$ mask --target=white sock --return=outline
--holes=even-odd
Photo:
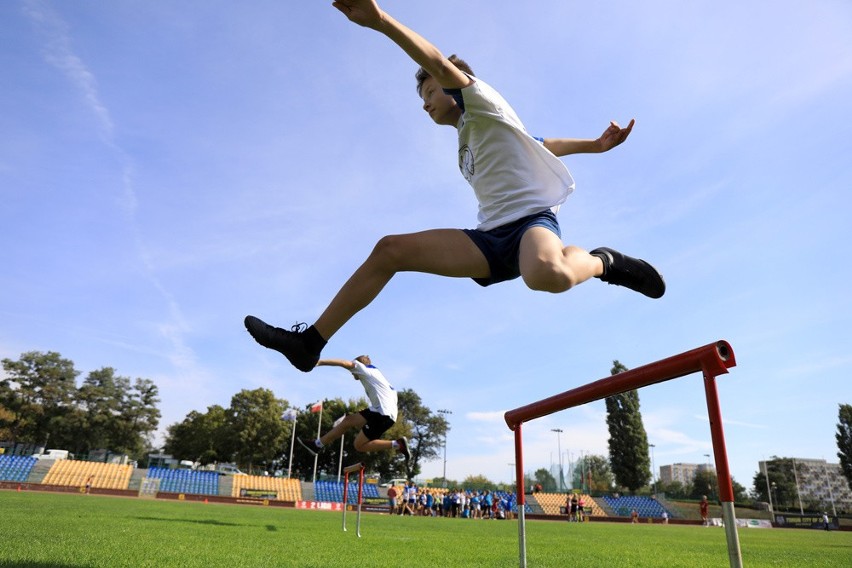
[[[399,449],[399,445],[397,441],[395,440],[393,441],[392,442],[392,448],[395,449]]]

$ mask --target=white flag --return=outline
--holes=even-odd
[[[286,421],[295,422],[297,418],[298,413],[294,408],[286,409],[282,415],[282,419]]]

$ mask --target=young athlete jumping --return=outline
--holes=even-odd
[[[512,107],[491,87],[476,76],[466,63],[455,56],[445,57],[435,46],[379,8],[375,0],[338,0],[332,4],[352,22],[386,35],[421,67],[415,75],[424,110],[437,125],[454,126],[459,132],[458,164],[462,174],[471,185],[479,203],[478,225],[476,229],[440,229],[382,237],[366,260],[347,281],[313,325],[298,324],[287,330],[272,326],[253,316],[245,317],[245,326],[257,343],[281,353],[299,370],[307,372],[314,368],[327,341],[358,312],[371,303],[397,272],[413,271],[449,277],[467,277],[484,286],[521,277],[529,288],[559,294],[593,277],[613,285],[624,286],[654,299],[663,296],[666,284],[657,270],[648,263],[602,246],[589,252],[574,246],[563,246],[556,211],[574,189],[573,177],[557,156],[605,152],[622,143],[632,131],[634,119],[624,129],[612,122],[598,139],[535,138],[528,134]]]
[[[402,437],[392,441],[380,439],[383,434],[396,423],[398,412],[398,399],[396,391],[379,370],[373,365],[369,356],[362,355],[353,360],[325,359],[317,361],[317,366],[337,366],[348,370],[352,373],[355,380],[361,380],[371,405],[357,413],[348,414],[343,420],[320,438],[306,441],[298,440],[301,445],[314,454],[327,445],[339,439],[348,430],[354,428],[362,428],[354,442],[355,449],[360,452],[373,452],[393,449],[402,454],[408,462],[410,455],[406,438]]]

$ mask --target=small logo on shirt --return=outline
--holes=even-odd
[[[468,145],[464,144],[459,150],[459,168],[462,174],[469,183],[474,175],[474,159],[473,154]]]

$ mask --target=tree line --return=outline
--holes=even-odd
[[[67,449],[81,457],[95,450],[107,450],[146,463],[160,419],[158,388],[150,379],[122,377],[111,367],[103,367],[89,373],[78,388],[75,363],[55,352],[24,352],[18,360],[2,359],[4,375],[0,380],[0,440]],[[364,398],[345,400],[338,398],[323,401],[323,412],[310,412],[310,405],[297,410],[268,389],[242,390],[233,396],[228,407],[213,404],[203,412],[192,410],[182,421],[168,426],[163,450],[176,456],[205,464],[229,461],[248,471],[290,470],[295,477],[311,477],[314,458],[305,452],[293,451],[293,463],[288,463],[292,436],[310,440],[330,429],[335,420],[348,413],[356,412],[368,405]],[[638,391],[630,391],[606,398],[609,456],[587,455],[575,464],[572,486],[591,492],[618,491],[636,493],[648,487],[651,479],[648,438],[642,422]],[[342,438],[344,466],[358,460],[383,478],[413,478],[420,474],[423,463],[439,458],[449,426],[444,416],[429,409],[413,389],[399,391],[399,421],[386,433],[389,438],[408,437],[412,458],[407,464],[392,452],[362,454],[353,450],[354,432]],[[841,403],[836,436],[842,470],[852,486],[852,406]],[[676,482],[657,486],[657,490],[673,497],[697,498],[704,494],[719,495],[713,472],[699,472],[689,487]],[[779,457],[768,461],[778,501],[784,503],[792,493],[788,477],[792,467]],[[337,442],[318,455],[317,472],[335,475],[340,465],[341,442]],[[547,469],[541,469],[525,477],[525,486],[555,490],[560,486]],[[754,479],[754,498],[767,501],[764,473],[758,472]],[[745,499],[746,489],[734,480],[734,492],[737,500]],[[482,475],[471,477],[484,487],[497,486]],[[616,359],[611,370],[612,375],[628,370]],[[283,418],[288,410],[296,410],[295,422]]]
[[[161,419],[158,388],[150,379],[121,377],[111,366],[90,372],[77,387],[79,372],[72,361],[55,352],[25,352],[16,360],[2,359],[4,373],[0,381],[0,442],[66,449],[82,458],[96,450],[127,455],[142,465],[147,465],[147,455],[155,450],[153,437]],[[287,400],[278,398],[270,389],[241,390],[233,396],[228,407],[213,405],[202,411],[193,410],[181,421],[168,426],[163,450],[179,458],[206,464],[231,461],[249,473],[291,468],[293,475],[312,476],[313,458],[305,452],[293,451],[293,463],[289,464],[289,449],[293,435],[305,439],[315,439],[318,426],[324,434],[337,418],[369,406],[364,398],[345,401],[339,398],[323,401],[323,413],[311,413],[308,407],[298,410],[295,422],[284,419],[285,412],[293,408]],[[406,463],[391,452],[360,454],[353,449],[354,435],[346,435],[343,440],[344,465],[357,461],[364,462],[368,469],[387,478],[400,477],[412,478],[419,475],[423,463],[437,458],[449,427],[445,418],[426,407],[416,392],[407,388],[398,393],[399,419],[386,436],[408,438],[413,459]],[[319,454],[317,469],[320,473],[336,474],[341,453],[339,442]]]
[[[289,471],[295,478],[312,479],[315,458],[297,445],[292,453],[293,461],[289,462],[292,439],[314,440],[319,430],[323,434],[332,428],[334,421],[347,414],[358,412],[369,405],[364,398],[345,400],[339,398],[322,400],[322,412],[311,410],[312,404],[296,410],[285,399],[277,399],[269,389],[242,390],[233,397],[229,409],[214,404],[205,412],[191,411],[182,422],[168,426],[164,451],[203,464],[218,462],[234,462],[246,472],[260,472]],[[347,433],[342,440],[333,443],[317,455],[317,474],[335,475],[339,469],[342,449],[344,467],[356,462],[363,462],[368,472],[379,474],[383,479],[404,477],[410,479],[420,474],[422,464],[438,457],[448,425],[444,417],[425,406],[417,392],[406,388],[398,393],[398,421],[384,436],[393,439],[406,436],[412,456],[407,464],[394,452],[359,453],[354,448],[355,432]]]
[[[0,381],[0,439],[8,442],[67,449],[78,455],[85,455],[94,450],[106,449],[119,454],[141,457],[150,449],[149,439],[158,426],[160,417],[158,391],[152,380],[139,378],[133,379],[118,375],[112,367],[106,367],[90,372],[78,388],[76,380],[79,374],[71,360],[63,358],[59,353],[30,351],[22,354],[18,360],[2,359],[4,375]]]

